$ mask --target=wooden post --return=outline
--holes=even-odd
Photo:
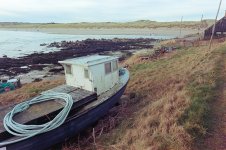
[[[180,33],[179,38],[181,38],[182,28],[183,16],[181,18],[180,29]]]
[[[203,15],[202,13],[200,25],[198,29],[199,41],[201,38],[200,31],[202,27]]]
[[[96,148],[96,141],[95,132],[95,128],[93,128],[92,137],[93,135],[93,141]]]
[[[209,49],[211,49],[212,46],[212,42],[215,30],[217,20],[220,9],[222,2],[222,0],[220,0],[220,1],[218,9],[215,20],[215,22],[212,29],[212,33],[209,45]]]

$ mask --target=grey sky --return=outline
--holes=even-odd
[[[20,22],[82,22],[84,21],[89,22],[112,21],[132,21],[136,20],[145,19],[159,21],[172,21],[179,20],[183,15],[185,20],[200,20],[202,14],[204,14],[204,18],[214,18],[218,7],[219,0],[0,0],[0,22],[7,22],[11,21]],[[219,17],[223,16],[226,9],[226,0],[223,0],[221,11]]]

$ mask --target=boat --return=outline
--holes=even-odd
[[[56,144],[63,142],[66,138],[73,137],[91,125],[95,123],[101,118],[106,115],[109,110],[116,105],[123,94],[129,81],[129,73],[127,69],[118,67],[118,57],[99,55],[92,55],[90,56],[85,56],[58,62],[64,66],[65,74],[66,84],[54,88],[48,91],[51,91],[70,94],[73,100],[73,104],[68,116],[62,125],[50,131],[36,135],[27,139],[17,142],[1,146],[0,150],[38,150],[47,149]],[[51,101],[44,102],[33,105],[26,110],[13,117],[15,121],[22,124],[41,124],[55,117],[63,107],[62,101],[56,99]],[[0,109],[0,143],[19,139],[17,137],[7,132],[3,125],[3,119],[7,112],[8,112],[15,106],[10,106]]]
[[[6,79],[5,77],[4,79],[0,79],[0,94],[6,92],[14,90],[17,88],[20,88],[21,86],[20,79],[14,78]]]

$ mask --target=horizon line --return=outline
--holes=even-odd
[[[158,22],[162,23],[167,22],[165,23],[176,22],[181,22],[181,20],[169,21],[159,21],[153,20],[143,19],[139,19],[141,20],[127,21],[92,21],[88,22],[90,21],[73,22],[56,22],[52,21],[46,22],[29,22],[21,21],[23,22],[15,21],[0,21],[0,23],[19,23],[23,24],[21,23],[36,24],[65,24],[80,23],[123,23],[138,22],[143,22],[141,21],[146,22],[144,21],[151,22]],[[202,20],[185,20],[182,22],[199,22]],[[216,19],[204,19],[201,21],[207,21],[214,20]],[[218,20],[220,20],[219,17]]]

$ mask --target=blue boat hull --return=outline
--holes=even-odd
[[[86,112],[76,117],[71,119],[66,122],[61,126],[53,130],[43,134],[38,135],[26,140],[16,143],[5,146],[7,150],[39,150],[46,149],[53,145],[61,142],[65,140],[65,138],[66,138],[74,136],[91,125],[96,122],[108,112],[118,101],[123,94],[125,90],[127,84],[125,84],[119,91],[103,102],[99,104],[99,105],[92,108]]]

